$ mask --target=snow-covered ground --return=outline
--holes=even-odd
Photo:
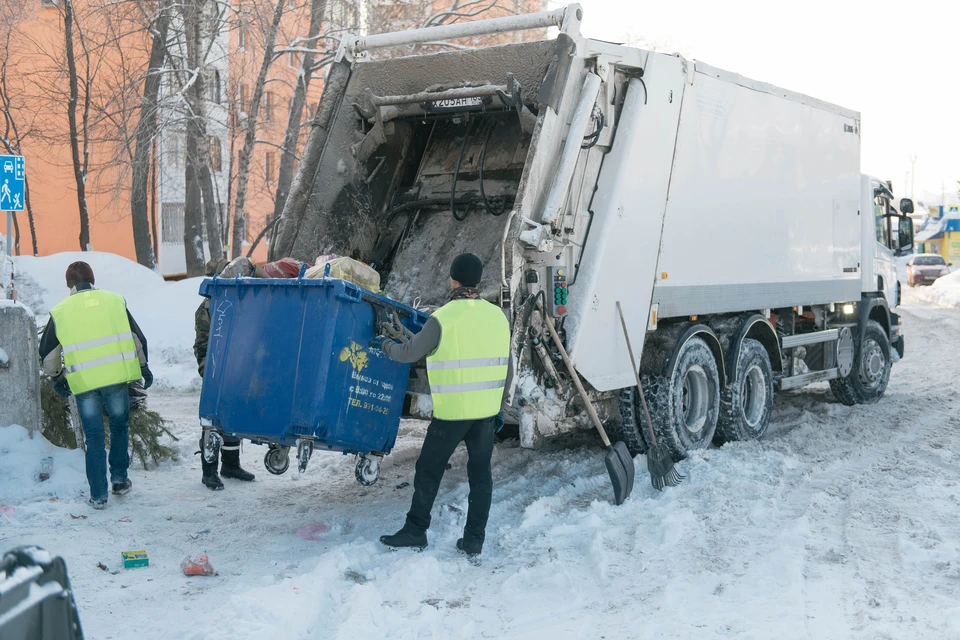
[[[265,448],[244,446],[243,464],[259,474],[252,485],[227,480],[227,490],[213,494],[200,485],[196,391],[165,389],[151,393],[150,406],[171,420],[182,458],[151,471],[133,470],[134,491],[98,513],[84,504],[81,457],[75,452],[55,451],[54,477],[41,485],[27,477],[51,450],[18,427],[0,428],[0,457],[18,464],[0,464],[0,502],[15,509],[0,507],[0,549],[32,542],[66,558],[88,639],[228,638],[232,639],[423,638],[943,638],[960,638],[960,397],[957,393],[960,310],[931,306],[908,288],[904,312],[907,356],[895,366],[887,395],[877,405],[848,408],[835,403],[824,385],[778,396],[770,434],[763,442],[734,444],[704,452],[679,465],[687,478],[681,486],[657,494],[646,480],[644,459],[638,457],[638,483],[631,500],[615,508],[597,441],[589,435],[542,452],[521,451],[514,442],[499,445],[494,456],[494,501],[484,556],[474,565],[453,548],[464,522],[467,499],[464,450],[457,453],[442,485],[426,552],[388,551],[376,539],[400,526],[409,503],[415,463],[425,424],[405,421],[378,485],[364,489],[353,480],[353,458],[317,453],[305,474],[268,475],[261,462]],[[219,576],[186,579],[179,570],[183,556],[207,552]],[[120,552],[146,548],[151,567],[121,570]],[[306,524],[321,532],[314,541],[297,535]],[[192,328],[192,308],[175,321]]]
[[[956,308],[960,307],[960,269],[938,279],[931,286],[922,286],[915,288],[914,297],[919,300],[935,306],[951,308]]]

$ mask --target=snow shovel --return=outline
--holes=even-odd
[[[606,448],[605,463],[613,487],[616,505],[621,505],[630,495],[634,486],[635,474],[635,467],[634,462],[625,444],[621,441],[611,444],[604,428],[576,372],[549,316],[544,315],[545,323],[561,355],[570,376]]]
[[[685,477],[676,470],[671,455],[664,446],[658,443],[656,437],[650,417],[628,333],[620,303],[618,300],[616,304],[627,346],[646,422],[650,446],[646,454],[648,470],[651,480],[652,486],[661,492],[665,486],[677,486]]]

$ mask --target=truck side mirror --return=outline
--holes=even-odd
[[[902,198],[900,201],[900,212],[905,215],[914,213],[914,205],[911,199],[907,198]]]
[[[914,239],[913,220],[905,215],[898,216],[899,221],[898,228],[898,247],[897,255],[902,255],[913,250]],[[912,211],[912,203],[905,199],[910,205]]]

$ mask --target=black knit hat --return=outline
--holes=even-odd
[[[72,288],[82,281],[91,285],[95,284],[95,280],[93,271],[91,267],[88,263],[81,261],[77,261],[69,265],[66,270],[65,277],[67,286]]]
[[[483,265],[480,259],[474,255],[469,253],[465,253],[457,256],[452,263],[450,270],[450,277],[464,286],[469,287],[477,287],[482,277],[483,269]]]

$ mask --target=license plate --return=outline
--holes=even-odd
[[[484,104],[483,99],[479,97],[469,97],[465,98],[454,98],[428,102],[426,105],[427,109],[433,111],[441,111],[458,110],[483,108]]]

